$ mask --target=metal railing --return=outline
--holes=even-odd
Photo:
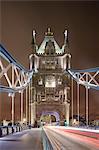
[[[11,134],[18,132],[20,132],[24,130],[29,129],[29,126],[24,126],[18,125],[20,126],[0,126],[0,137],[3,137],[8,135]]]

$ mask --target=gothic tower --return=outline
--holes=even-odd
[[[35,74],[33,75],[31,87],[31,100],[30,104],[31,108],[31,124],[33,124],[35,120],[39,121],[42,116],[50,115],[51,117],[51,122],[61,122],[65,120],[69,126],[69,116],[70,96],[70,82],[69,78],[67,74],[64,74],[64,71],[69,68],[70,70],[70,64],[71,56],[69,52],[67,36],[67,29],[65,32],[65,37],[63,45],[61,49],[55,40],[54,36],[49,27],[48,30],[45,34],[45,37],[43,41],[40,46],[37,46],[36,41],[35,33],[33,30],[33,38],[32,42],[33,46],[33,55],[32,53],[33,59],[32,58],[33,64],[32,68],[35,70]],[[55,119],[52,119],[54,115]]]

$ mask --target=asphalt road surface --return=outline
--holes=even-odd
[[[62,131],[59,129],[51,127],[46,127],[45,130],[53,146],[53,149],[56,150],[99,150],[99,139],[96,139],[81,135],[79,135],[67,132]]]
[[[41,130],[43,129],[39,128],[35,128],[31,130],[21,131],[23,132],[18,132],[12,135],[7,136],[2,138],[0,138],[0,150],[43,150],[42,142],[41,137]]]
[[[44,130],[45,130],[48,137],[53,147],[53,150],[99,150],[99,139],[92,138],[85,136],[72,133],[66,132],[63,131],[58,128],[49,127],[45,127]],[[33,128],[35,129],[23,131],[18,133],[1,138],[0,139],[0,150],[43,150],[42,137],[41,138],[42,133],[42,129],[40,128]]]

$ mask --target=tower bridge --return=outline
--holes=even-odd
[[[33,47],[34,47],[32,56],[33,58],[32,63],[33,61],[33,68],[36,68],[33,70],[37,70],[37,74],[36,72],[34,77],[33,75],[32,82],[32,88],[31,92],[35,93],[34,96],[31,101],[31,111],[31,123],[35,123],[34,122],[35,119],[40,120],[40,117],[42,113],[42,110],[46,112],[53,112],[53,116],[55,111],[59,114],[60,118],[59,122],[65,120],[66,118],[68,125],[69,123],[69,105],[68,101],[69,99],[67,95],[67,90],[70,90],[69,79],[66,72],[66,74],[63,73],[63,70],[66,70],[66,65],[67,57],[70,56],[70,54],[66,52],[68,42],[67,44],[66,42],[67,38],[67,34],[65,32],[65,38],[64,45],[61,49],[55,40],[53,34],[50,30],[50,28],[47,29],[49,30],[45,33],[45,37],[43,41],[39,47],[37,48],[36,40],[35,36],[35,32],[33,30]],[[69,57],[68,62],[69,68],[70,66],[70,57]],[[34,113],[34,109],[35,107],[35,111]],[[37,115],[36,113],[37,111]]]
[[[16,121],[15,118],[15,99],[16,93],[20,93],[21,109],[20,117],[21,125],[24,121],[24,113],[23,115],[24,105],[23,106],[24,99],[23,95],[25,92],[25,105],[26,103],[25,110],[25,123],[29,122],[29,124],[34,125],[36,120],[39,124],[43,122],[42,121],[48,124],[54,123],[54,125],[64,125],[64,121],[67,126],[74,125],[74,82],[76,82],[77,86],[76,85],[77,91],[77,125],[80,126],[80,87],[81,85],[85,87],[85,102],[86,100],[85,109],[85,120],[87,127],[89,124],[89,92],[90,88],[97,90],[99,90],[99,67],[82,70],[76,70],[71,68],[71,55],[70,50],[68,44],[68,32],[69,31],[65,30],[64,37],[64,42],[62,47],[59,46],[54,38],[54,35],[49,27],[48,30],[45,34],[44,40],[42,42],[38,47],[36,40],[36,33],[33,29],[32,36],[32,52],[29,57],[30,64],[29,70],[25,69],[19,62],[15,60],[9,52],[0,44],[0,58],[1,56],[0,63],[0,92],[7,92],[9,96],[11,96],[12,101],[11,108],[11,114],[12,116],[11,121],[13,126]],[[50,137],[53,138],[53,136]]]

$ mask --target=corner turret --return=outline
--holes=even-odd
[[[64,43],[62,47],[62,51],[66,54],[70,54],[69,44],[68,37],[68,30],[65,30],[64,35]]]
[[[36,40],[36,34],[35,30],[32,30],[32,44],[33,54],[36,54],[37,49]]]

